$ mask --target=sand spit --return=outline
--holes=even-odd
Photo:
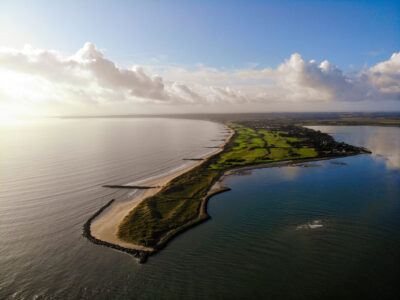
[[[105,244],[107,247],[107,243],[113,244],[128,249],[132,249],[150,252],[156,251],[155,249],[129,243],[118,238],[117,233],[120,224],[129,213],[132,210],[145,199],[156,194],[173,179],[200,165],[210,157],[222,151],[227,143],[233,135],[234,131],[230,130],[230,135],[225,139],[223,144],[215,151],[203,157],[202,160],[189,167],[172,174],[147,182],[143,183],[143,186],[157,187],[150,189],[146,189],[140,196],[135,198],[128,202],[113,204],[105,210],[100,213],[95,219],[93,219],[90,225],[90,233],[95,239],[106,242]]]

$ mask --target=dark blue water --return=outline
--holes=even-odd
[[[208,209],[212,219],[174,239],[166,248],[143,265],[125,254],[91,244],[79,236],[79,221],[85,222],[85,214],[75,220],[77,224],[63,231],[67,239],[65,243],[61,243],[56,231],[45,237],[40,253],[34,250],[30,260],[21,258],[17,250],[14,260],[15,270],[8,265],[7,273],[1,270],[1,281],[6,282],[1,291],[2,298],[87,299],[396,299],[400,296],[398,281],[400,274],[400,150],[397,146],[400,139],[400,128],[360,127],[327,127],[319,129],[330,132],[338,139],[370,148],[374,155],[363,155],[311,163],[315,167],[305,166],[260,169],[227,177],[222,184],[232,187],[232,191],[212,197]],[[50,240],[58,241],[57,247],[44,243]],[[8,262],[12,264],[12,253],[7,253]],[[18,244],[17,235],[9,243]],[[31,242],[40,243],[27,239],[26,248]]]
[[[234,190],[212,198],[208,207],[212,220],[179,237],[164,251],[150,260],[150,268],[157,268],[175,270],[169,281],[158,291],[160,296],[164,292],[170,295],[174,293],[186,297],[236,299],[257,298],[284,299],[397,299],[400,292],[398,281],[400,271],[400,166],[395,164],[400,155],[399,148],[394,145],[400,141],[400,128],[358,127],[320,128],[333,134],[336,139],[368,147],[373,151],[373,155],[364,155],[311,163],[314,167],[287,167],[253,170],[250,175],[229,176],[223,183]]]

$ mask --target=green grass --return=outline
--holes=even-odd
[[[225,170],[236,167],[254,164],[286,160],[317,157],[318,153],[312,148],[303,146],[299,148],[292,147],[290,143],[305,140],[294,137],[286,137],[287,132],[281,131],[256,130],[236,124],[229,124],[231,128],[235,130],[234,136],[222,152],[195,168],[173,180],[157,194],[144,200],[125,217],[119,228],[118,235],[122,240],[135,244],[150,247],[160,246],[176,233],[201,221],[208,217],[206,213],[201,208],[209,189]]]
[[[265,144],[264,140],[262,138],[256,137],[258,138],[253,138],[251,139],[251,143],[257,147],[258,148],[263,148]]]
[[[240,125],[231,124],[230,127],[236,131],[236,135],[234,139],[232,148],[228,151],[222,154],[220,159],[215,163],[210,165],[209,169],[216,170],[223,170],[229,168],[251,164],[294,159],[302,159],[316,157],[318,154],[313,148],[309,147],[296,148],[291,145],[291,143],[304,141],[306,139],[288,136],[288,132],[282,131],[257,130],[250,129]]]
[[[302,147],[303,148],[296,149],[296,153],[297,153],[302,157],[315,157],[319,154],[312,148]]]
[[[170,231],[180,228],[199,218],[200,207],[202,203],[203,199],[212,183],[220,173],[209,170],[204,170],[198,167],[176,178],[157,194],[144,200],[124,219],[119,228],[118,235],[121,239],[132,243],[151,247],[156,245]]]

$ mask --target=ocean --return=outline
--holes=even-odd
[[[374,154],[356,156],[276,168],[267,168],[237,173],[224,179],[223,184],[232,188],[229,192],[217,195],[209,201],[208,209],[211,219],[177,237],[164,249],[143,265],[127,254],[92,244],[81,236],[83,224],[96,210],[113,198],[117,201],[125,201],[135,196],[135,192],[101,188],[105,184],[137,184],[184,168],[196,162],[182,160],[209,154],[226,134],[222,125],[208,121],[165,119],[52,119],[0,126],[0,299],[310,299],[349,298],[378,299],[397,299],[400,292],[397,282],[400,275],[400,128],[352,126],[314,127],[318,130],[330,133],[338,140],[369,148]]]

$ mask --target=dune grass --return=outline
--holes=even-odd
[[[126,217],[120,226],[118,234],[121,239],[136,244],[153,247],[166,238],[177,229],[182,229],[193,221],[203,219],[199,213],[203,198],[212,184],[220,174],[217,171],[205,170],[201,167],[197,167],[171,181],[168,185],[155,195],[146,199],[142,202]]]

